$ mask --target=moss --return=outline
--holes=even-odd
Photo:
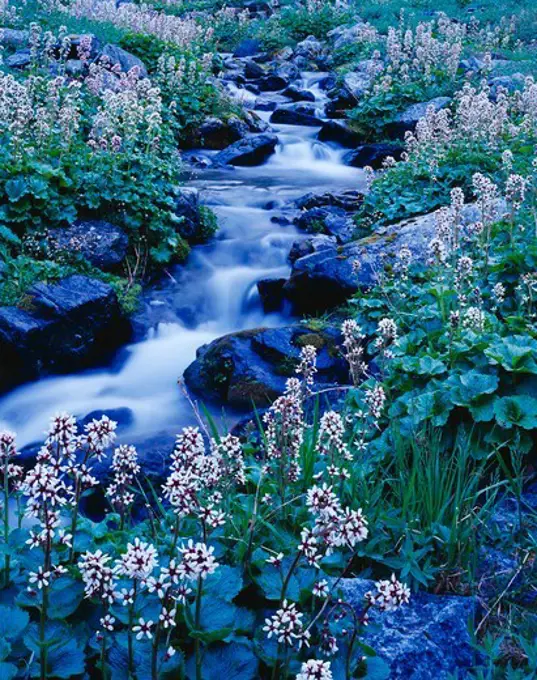
[[[327,343],[325,337],[318,333],[309,333],[304,335],[299,336],[296,340],[296,344],[302,347],[308,345],[312,345],[318,350],[319,350],[325,347]]]

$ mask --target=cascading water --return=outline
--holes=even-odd
[[[198,347],[224,334],[252,327],[281,325],[289,321],[286,313],[264,315],[255,284],[262,278],[282,278],[289,274],[288,253],[298,233],[293,226],[283,226],[270,219],[289,201],[309,192],[363,188],[364,178],[362,171],[342,165],[343,150],[316,141],[317,127],[276,126],[280,146],[267,163],[260,167],[201,171],[188,182],[202,191],[203,199],[217,214],[220,228],[217,238],[209,244],[194,249],[186,266],[176,268],[144,296],[144,317],[150,328],[143,338],[119,352],[109,367],[65,376],[54,376],[21,386],[0,400],[0,426],[16,430],[21,444],[39,440],[51,414],[63,410],[82,416],[94,412],[128,407],[134,416],[128,436],[165,431],[173,432],[192,421],[191,407],[177,385],[177,380],[194,358]],[[301,86],[313,92],[321,109],[324,96],[318,84],[324,74],[303,74]],[[244,97],[244,89],[231,94]]]

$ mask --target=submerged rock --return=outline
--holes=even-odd
[[[308,210],[312,208],[331,206],[341,208],[348,212],[353,212],[358,210],[363,200],[363,194],[358,191],[350,189],[336,193],[332,192],[326,192],[323,194],[308,193],[294,201],[294,206],[302,210]]]
[[[211,399],[240,408],[252,408],[252,403],[262,406],[270,403],[284,391],[287,379],[296,375],[295,369],[299,361],[301,348],[309,343],[318,349],[316,385],[322,387],[337,383],[346,385],[349,381],[348,367],[338,349],[342,340],[339,330],[333,327],[313,331],[305,326],[294,325],[277,329],[262,328],[234,333],[220,338],[198,350],[196,360],[185,370],[184,379],[189,390],[205,399]]]
[[[374,609],[369,610],[371,625],[365,629],[363,642],[374,649],[377,654],[389,667],[389,674],[385,676],[391,680],[446,680],[454,674],[464,677],[476,662],[476,653],[472,644],[471,627],[477,611],[477,599],[472,597],[442,596],[419,592],[411,596],[410,603],[393,612],[379,612]],[[339,585],[347,601],[359,612],[363,610],[363,600],[365,593],[374,589],[374,582],[366,579],[343,579]]]
[[[2,360],[0,367],[0,389],[4,390],[26,381],[46,374],[73,371],[99,362],[129,339],[130,326],[123,316],[115,292],[110,285],[85,276],[75,275],[53,284],[40,283],[29,290],[27,296],[27,310],[16,307],[0,307],[0,353]]]
[[[278,142],[278,138],[274,135],[270,134],[261,134],[257,135],[250,135],[239,141],[231,145],[216,155],[213,160],[215,164],[225,165],[248,166],[253,166],[262,164],[274,151]]]
[[[85,220],[76,222],[68,228],[60,229],[54,229],[49,232],[51,239],[58,248],[72,252],[78,252],[94,266],[104,271],[108,271],[116,269],[123,263],[127,254],[128,244],[128,238],[126,234],[121,228],[101,220]]]

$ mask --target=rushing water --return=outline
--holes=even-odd
[[[210,169],[197,172],[188,184],[201,190],[203,199],[217,214],[220,228],[216,239],[209,244],[194,248],[186,267],[177,267],[144,297],[145,318],[150,320],[150,329],[141,340],[122,349],[106,369],[90,370],[71,375],[50,377],[19,387],[0,400],[0,425],[16,430],[22,445],[40,439],[51,414],[64,410],[82,416],[94,411],[128,407],[134,415],[130,436],[166,430],[172,432],[192,421],[191,408],[176,382],[194,358],[198,347],[226,333],[253,327],[282,325],[289,319],[286,312],[267,315],[263,311],[255,284],[262,278],[287,277],[290,268],[286,257],[298,233],[292,225],[283,226],[271,220],[291,200],[309,192],[364,188],[363,172],[341,163],[342,150],[316,141],[317,129],[292,126],[274,126],[280,142],[276,152],[264,165],[252,168]],[[317,84],[321,75],[304,74],[302,85],[315,93],[319,107],[323,102],[323,95]]]

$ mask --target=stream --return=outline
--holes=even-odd
[[[174,434],[182,427],[193,422],[191,406],[176,383],[185,369],[195,358],[197,348],[225,334],[249,328],[284,325],[290,321],[290,311],[264,314],[256,284],[261,279],[286,277],[290,270],[288,254],[299,233],[292,224],[282,225],[272,220],[288,202],[305,194],[365,188],[364,172],[342,164],[343,149],[316,140],[318,128],[274,125],[279,142],[276,152],[264,165],[255,167],[207,169],[193,172],[187,184],[200,190],[202,202],[214,209],[220,228],[212,242],[194,248],[186,265],[172,268],[169,275],[144,293],[142,307],[146,330],[144,337],[120,350],[106,368],[93,369],[74,374],[48,377],[20,386],[0,399],[0,426],[16,431],[21,446],[41,439],[51,416],[62,410],[83,417],[91,412],[127,408],[132,412],[133,421],[124,432],[132,438],[164,431]],[[324,74],[303,74],[297,85],[314,93],[320,112],[325,98],[317,83]],[[267,121],[271,113],[260,112]],[[244,89],[231,93],[240,97]]]

